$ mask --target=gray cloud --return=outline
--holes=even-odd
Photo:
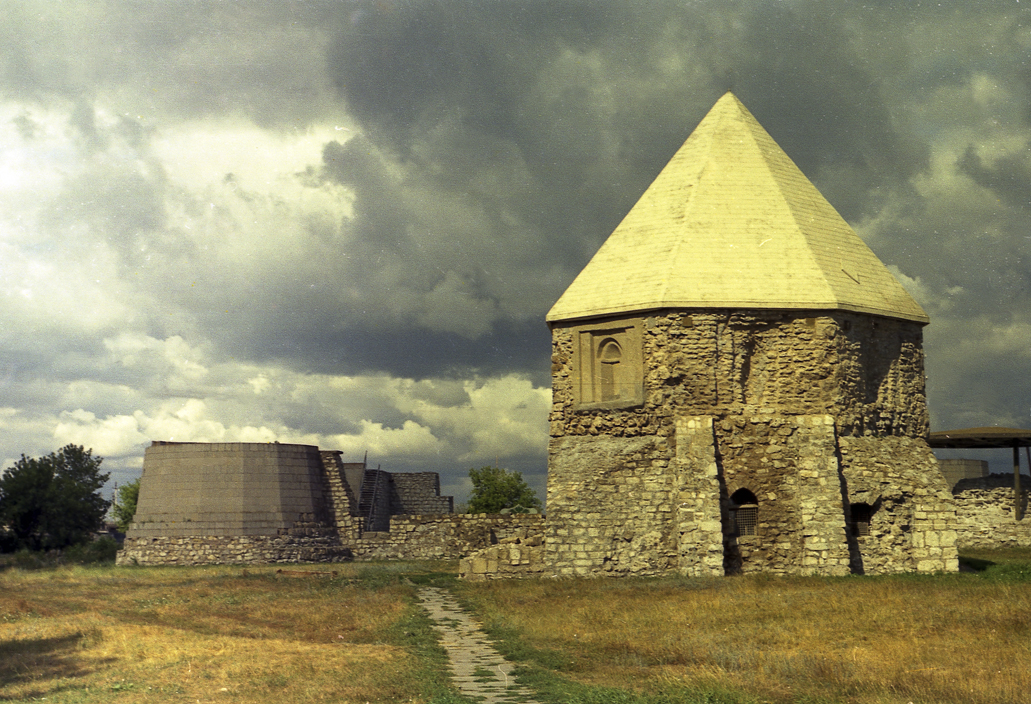
[[[446,485],[457,487],[477,447],[444,419],[476,404],[463,381],[517,377],[547,386],[549,346],[544,314],[718,97],[731,88],[837,208],[914,289],[933,316],[927,339],[930,401],[937,425],[1027,424],[1026,352],[1031,331],[1028,231],[1031,23],[1013,3],[656,2],[643,6],[563,0],[386,2],[207,3],[13,3],[0,22],[4,165],[18,175],[2,189],[0,387],[19,421],[7,431],[20,442],[59,417],[67,432],[94,432],[119,449],[144,432],[269,432],[284,437],[327,437],[397,448],[397,464],[447,469]],[[282,381],[288,400],[272,402],[257,390],[287,374],[419,380],[399,391],[372,382],[343,406],[339,397],[310,396],[303,380]],[[514,440],[510,463],[540,480],[545,448],[528,451]],[[421,403],[436,409],[432,418],[417,415]]]

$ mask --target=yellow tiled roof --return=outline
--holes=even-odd
[[[719,100],[549,312],[548,322],[668,308],[839,309],[927,323],[924,311],[733,94],[728,93]]]

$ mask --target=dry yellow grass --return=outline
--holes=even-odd
[[[65,568],[35,572],[7,571],[0,573],[0,699],[26,701],[45,697],[51,702],[163,702],[167,701],[234,702],[393,702],[426,701],[425,661],[406,645],[404,627],[417,611],[411,600],[412,590],[398,579],[347,580],[362,567],[342,566],[340,581],[276,579],[273,569],[211,568],[173,569]]]
[[[462,585],[462,594],[498,632],[507,633],[527,649],[554,653],[553,661],[567,660],[566,676],[585,684],[657,693],[706,690],[737,693],[745,700],[789,702],[802,700],[869,704],[908,703],[1031,704],[1031,583],[988,580],[975,575],[849,579],[745,577],[713,580],[622,580],[509,582]]]

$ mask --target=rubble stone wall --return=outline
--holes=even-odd
[[[254,564],[343,562],[352,560],[352,552],[335,538],[326,537],[260,536],[164,536],[149,538],[127,538],[117,557],[118,565],[171,565],[188,566],[212,564]]]
[[[705,311],[669,312],[650,316],[614,319],[612,325],[639,327],[642,331],[644,378],[644,404],[618,409],[578,407],[573,387],[580,382],[574,341],[580,326],[570,322],[553,326],[553,404],[550,419],[552,436],[607,434],[620,437],[651,435],[668,437],[674,434],[676,416],[832,415],[841,435],[902,435],[925,438],[928,428],[923,368],[922,333],[920,324],[843,312],[811,311]]]
[[[929,572],[958,570],[956,519],[956,508],[946,481],[937,467],[937,461],[927,443],[919,438],[840,437],[839,444],[843,477],[851,504],[867,504],[873,511],[866,535],[855,535],[858,527],[850,525],[854,542],[854,572],[876,574],[910,571]]]
[[[699,310],[553,325],[553,403],[550,419],[548,510],[545,555],[555,575],[654,574],[677,570],[685,574],[718,574],[741,571],[836,574],[909,570],[956,570],[955,538],[946,525],[955,510],[925,439],[928,428],[920,324],[844,312],[766,311],[752,312]],[[625,355],[643,368],[643,391],[632,398],[612,398],[612,386],[584,392],[585,385],[608,383],[584,376],[584,349],[593,336],[604,339],[609,326],[628,344],[639,339],[643,352]],[[869,496],[880,495],[874,536],[856,536],[850,513],[850,483]],[[758,499],[758,534],[740,536],[730,517],[730,496],[745,488]]]
[[[992,474],[986,477],[961,479],[953,489],[956,512],[956,523],[957,539],[960,546],[966,548],[1031,547],[1031,518],[1028,514],[1028,506],[1031,495],[1031,477],[1021,474],[1021,507],[1023,516],[1020,521],[1014,520],[1014,474]]]
[[[356,560],[390,559],[458,559],[516,536],[543,533],[544,516],[539,514],[516,514],[506,515],[484,514],[445,514],[431,515],[391,516],[389,532],[367,532],[351,546]]]
[[[459,565],[459,576],[470,581],[480,581],[499,579],[542,577],[548,574],[543,543],[544,537],[540,534],[526,535],[526,530],[519,530],[515,535],[502,540],[499,544],[480,551],[471,556],[462,558]]]

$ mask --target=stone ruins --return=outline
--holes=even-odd
[[[366,463],[343,463],[339,451],[321,451],[315,446],[290,444],[154,442],[146,452],[136,515],[118,557],[118,564],[241,564],[344,561],[354,559],[418,558],[422,559],[457,558],[482,548],[542,531],[543,516],[455,515],[452,497],[441,496],[437,473],[392,473],[366,467]]]
[[[1013,492],[1003,478],[956,476],[956,499],[928,443],[922,336],[927,315],[738,100],[729,93],[719,100],[547,315],[553,342],[547,516],[454,515],[450,497],[441,497],[436,473],[394,474],[342,462],[339,454],[304,445],[155,443],[146,453],[138,510],[118,562],[146,564],[309,562],[378,558],[461,558],[460,573],[469,580],[535,576],[716,575],[756,572],[835,575],[958,570],[957,545],[1031,544],[1030,521],[1015,521]]]
[[[553,391],[544,547],[496,546],[463,562],[463,573],[475,579],[510,575],[513,551],[521,564],[529,551],[543,554],[544,572],[556,575],[719,575],[746,572],[827,574],[956,571],[955,505],[929,445],[922,344],[926,314],[737,99],[730,93],[721,98],[551,310]]]

